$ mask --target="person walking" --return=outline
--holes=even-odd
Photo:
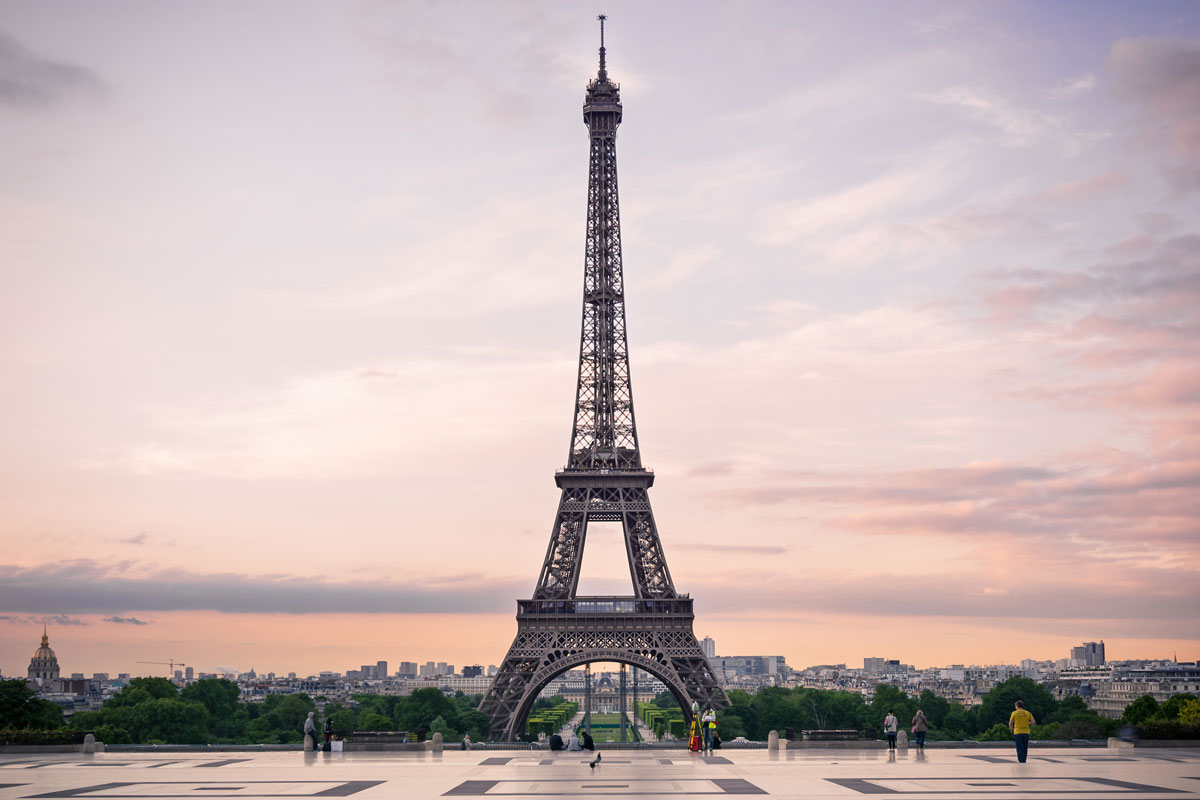
[[[885,734],[886,734],[889,750],[895,750],[898,730],[898,720],[891,709],[889,710],[883,722]]]
[[[918,709],[912,720],[912,726],[911,730],[915,737],[916,744],[919,750],[923,750],[926,736],[928,729],[928,721],[922,710]]]
[[[471,747],[471,741],[469,733],[465,733],[461,743],[461,750],[469,750]]]
[[[316,751],[320,750],[320,736],[314,718],[314,712],[308,712],[307,717],[303,725],[303,729],[305,736],[311,739],[312,750]]]
[[[333,732],[332,719],[327,717],[324,724],[323,733],[324,742],[322,747],[323,751],[330,751]]]
[[[713,739],[716,729],[716,717],[715,712],[709,705],[705,710],[701,718],[702,733],[703,739],[702,750],[702,754],[713,756]]]
[[[1026,763],[1031,728],[1036,722],[1033,714],[1024,708],[1023,700],[1016,700],[1015,709],[1010,715],[1008,726],[1014,737],[1014,741],[1017,757],[1019,763]]]

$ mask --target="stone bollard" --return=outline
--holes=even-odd
[[[95,753],[96,749],[96,743],[94,735],[92,733],[88,733],[84,738],[83,745],[83,753]]]
[[[904,730],[899,730],[897,734],[897,748],[906,750],[908,747],[908,733]]]
[[[304,751],[315,751],[317,748],[315,744],[314,738],[309,734],[305,734],[303,742],[303,747]]]
[[[768,751],[778,752],[780,748],[780,741],[778,731],[774,730],[770,730],[768,735],[767,746]]]
[[[432,735],[431,742],[431,752],[440,754],[443,750],[443,737],[440,732],[436,732]]]

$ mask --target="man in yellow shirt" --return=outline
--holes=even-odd
[[[1014,735],[1014,739],[1018,760],[1021,764],[1026,762],[1030,735],[1030,729],[1036,722],[1032,713],[1024,709],[1022,701],[1018,700],[1015,703],[1015,709],[1010,715],[1008,726]]]

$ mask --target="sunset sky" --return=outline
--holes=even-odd
[[[608,72],[621,86],[625,115],[618,139],[629,339],[642,457],[658,476],[650,497],[676,588],[695,597],[697,635],[714,637],[720,655],[783,654],[794,667],[886,656],[922,667],[1065,657],[1071,645],[1104,638],[1109,659],[1200,656],[1200,3],[605,2],[179,2],[0,0],[0,672],[23,677],[45,622],[64,672],[165,672],[137,661],[183,661],[199,670],[340,671],[377,660],[499,664],[515,632],[515,600],[533,591],[559,497],[552,473],[566,461],[577,367],[587,169],[584,87],[596,71],[597,13],[607,13]],[[582,593],[631,591],[617,532],[602,525],[589,532]]]

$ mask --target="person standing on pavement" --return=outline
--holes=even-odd
[[[703,741],[702,750],[702,754],[713,756],[713,739],[717,725],[715,711],[710,707],[706,707],[701,719]]]
[[[1015,703],[1015,709],[1010,715],[1008,726],[1014,737],[1014,741],[1017,757],[1019,763],[1026,763],[1031,728],[1036,722],[1032,713],[1025,709],[1022,701],[1018,699]]]
[[[922,710],[918,709],[912,721],[912,731],[915,737],[916,744],[919,750],[923,750],[926,736],[928,729],[928,721]]]
[[[312,751],[320,750],[320,736],[314,718],[314,712],[308,712],[307,717],[304,723],[303,728],[305,736],[311,738]]]
[[[883,722],[884,729],[887,739],[889,750],[895,750],[898,730],[898,720],[891,709],[889,710]]]

